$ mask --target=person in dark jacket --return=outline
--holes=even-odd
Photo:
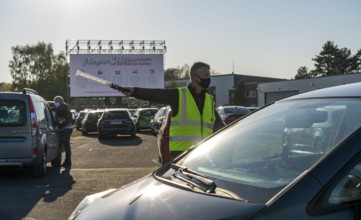
[[[213,97],[206,90],[209,86],[211,82],[210,75],[210,65],[203,62],[195,62],[190,69],[190,74],[191,80],[187,87],[170,89],[157,89],[133,87],[127,87],[123,92],[125,95],[162,104],[168,105],[171,107],[172,113],[170,132],[170,141],[169,145],[172,159],[177,156],[214,132],[225,126],[225,125],[215,108],[215,103]]]
[[[73,130],[72,118],[72,114],[70,108],[64,101],[63,97],[61,96],[56,96],[55,98],[54,96],[55,116],[56,120],[61,133],[62,139],[62,143],[64,147],[66,156],[64,162],[61,166],[67,167],[71,167],[72,163],[71,158],[71,149],[70,140]]]

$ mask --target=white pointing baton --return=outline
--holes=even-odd
[[[77,70],[76,75],[78,77],[86,78],[86,79],[97,82],[98,83],[108,86],[113,89],[123,92],[129,92],[129,90],[125,88],[113,83],[103,79],[97,77],[84,72],[79,70]]]

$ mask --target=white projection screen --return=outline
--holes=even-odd
[[[106,97],[123,96],[123,94],[104,85],[76,76],[76,71],[79,70],[119,85],[123,87],[161,88],[164,88],[163,54],[70,54],[70,97]]]

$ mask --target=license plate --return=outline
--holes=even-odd
[[[122,122],[120,121],[118,122],[110,122],[110,124],[117,125],[122,124]]]

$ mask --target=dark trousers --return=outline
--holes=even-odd
[[[74,129],[70,129],[66,128],[62,130],[62,143],[64,147],[66,156],[64,160],[71,161],[71,151],[70,140],[73,130]]]

